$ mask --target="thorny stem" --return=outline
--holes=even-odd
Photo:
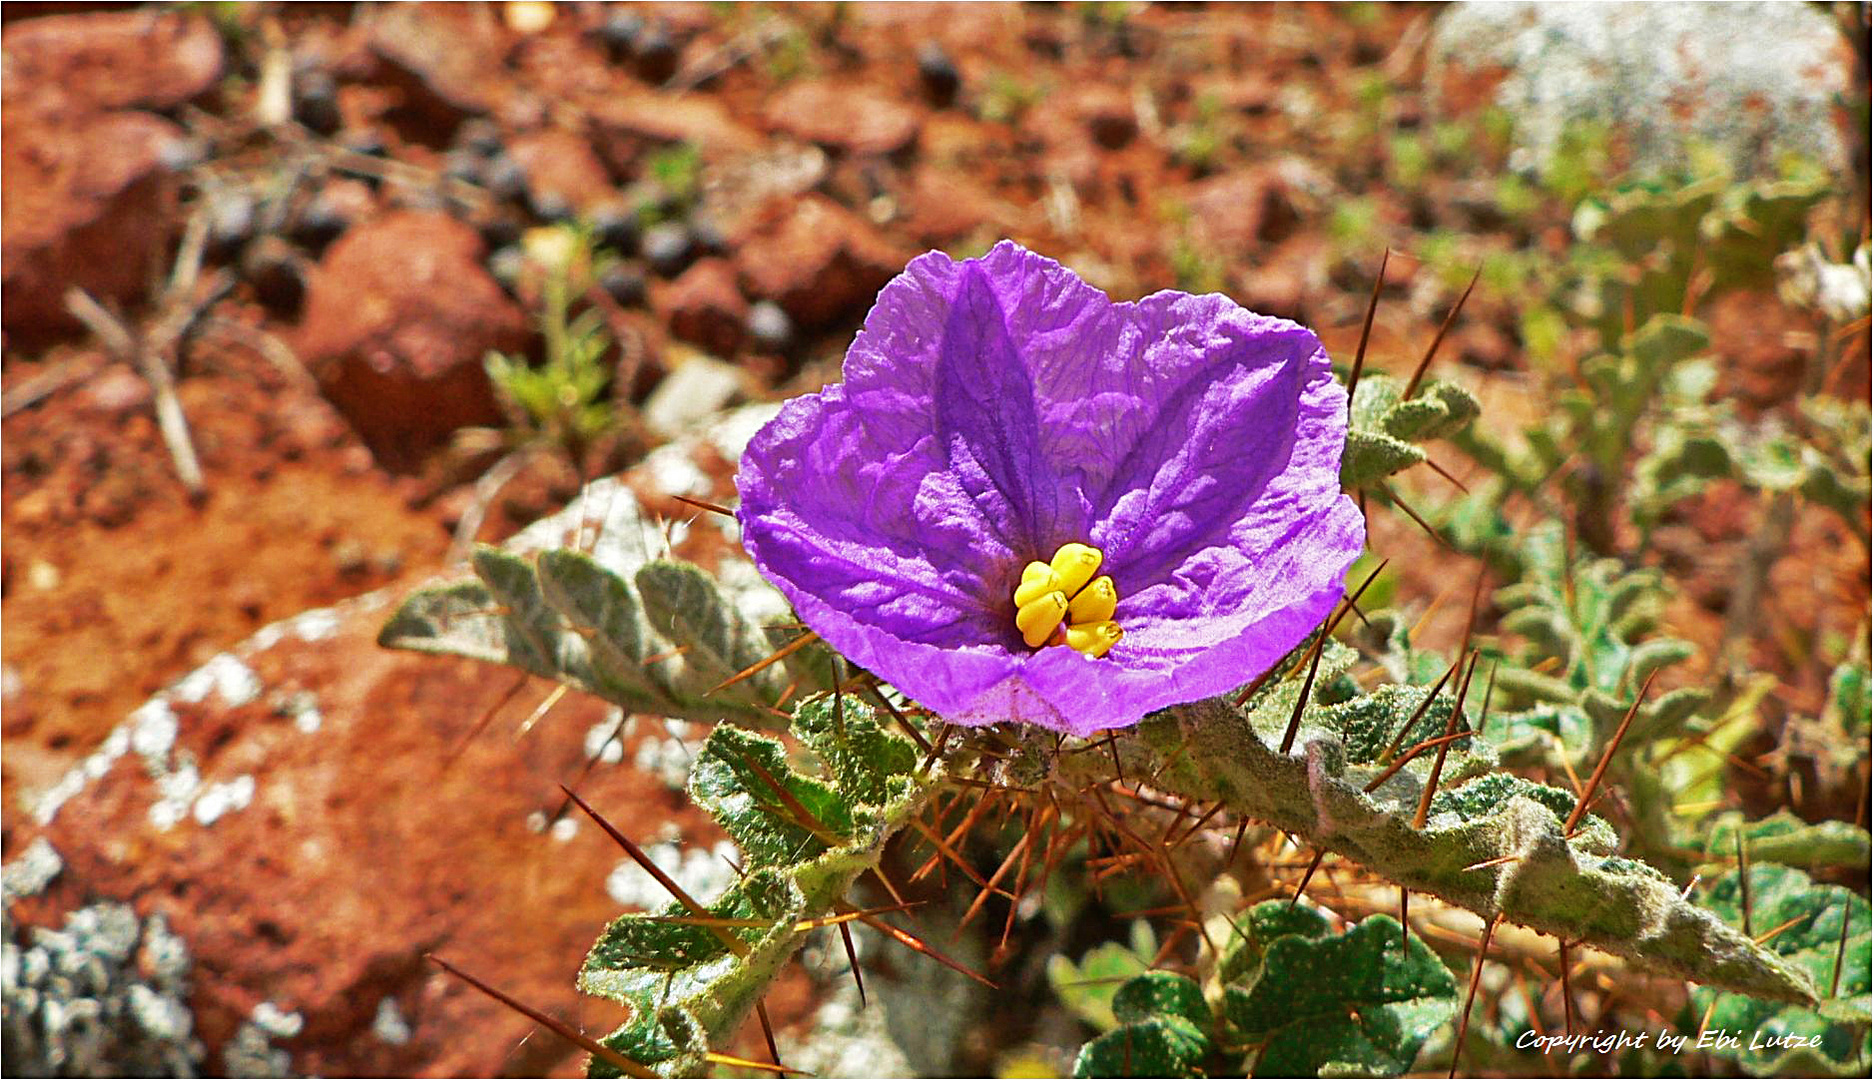
[[[1417,830],[1411,821],[1425,778],[1418,772],[1403,772],[1372,796],[1360,790],[1368,778],[1364,767],[1346,767],[1338,741],[1314,728],[1290,755],[1276,753],[1229,702],[1215,699],[1179,706],[1155,715],[1113,742],[1128,777],[1155,776],[1153,787],[1175,801],[1222,801],[1230,812],[1290,833],[1302,844],[1334,852],[1405,888],[1434,896],[1491,920],[1496,917],[1632,959],[1646,968],[1776,1000],[1809,1003],[1815,988],[1747,937],[1712,920],[1695,918],[1670,882],[1602,867],[1590,830],[1571,838],[1556,814],[1517,798],[1486,820],[1454,824],[1442,811]],[[1069,792],[1096,789],[1113,780],[1106,754],[1073,753],[1054,755],[1053,784]],[[1595,904],[1579,903],[1583,889],[1594,890]]]

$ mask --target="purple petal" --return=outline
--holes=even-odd
[[[1362,544],[1363,522],[1337,483],[1347,404],[1317,339],[1299,325],[1248,313],[1224,297],[1161,293],[1134,304],[1115,304],[1058,264],[1005,241],[981,259],[958,263],[937,252],[918,258],[884,290],[847,357],[844,385],[790,402],[750,445],[739,478],[746,543],[757,564],[834,647],[956,723],[1020,721],[1081,733],[1133,723],[1153,709],[1229,690],[1261,674],[1324,618]],[[1021,565],[1072,539],[1100,545],[1122,596],[1117,616],[1128,636],[1101,661],[1060,647],[1028,651],[1014,634],[1010,593]]]

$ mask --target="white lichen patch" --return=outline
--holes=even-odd
[[[156,784],[159,798],[150,806],[149,819],[157,831],[166,831],[187,818],[193,803],[202,786],[199,771],[192,759],[184,759],[175,769],[156,775]]]
[[[250,1015],[250,1022],[270,1036],[285,1039],[297,1037],[304,1030],[304,1018],[299,1012],[282,1010],[270,1001],[262,1001]]]
[[[732,842],[720,841],[712,848],[695,847],[685,850],[679,843],[666,841],[647,846],[644,851],[649,860],[671,878],[689,895],[708,902],[735,882],[736,875],[730,862],[738,853]],[[619,863],[607,877],[605,885],[608,895],[621,906],[641,910],[659,910],[673,899],[657,880],[634,861],[626,860]]]
[[[372,1027],[373,1034],[381,1041],[394,1046],[406,1045],[412,1037],[412,1029],[402,1014],[398,1003],[394,997],[386,997],[380,1003],[376,1012]]]
[[[667,725],[673,737],[665,738],[650,734],[640,741],[633,762],[638,770],[655,774],[665,786],[673,790],[684,790],[695,752],[684,741],[689,725],[680,720],[667,720]]]
[[[585,755],[588,760],[594,760],[604,764],[616,764],[622,761],[624,752],[623,741],[629,730],[629,725],[621,722],[623,718],[622,710],[614,707],[606,717],[589,728],[584,740]]]
[[[198,823],[203,826],[209,826],[227,813],[244,809],[251,804],[256,788],[256,783],[252,774],[245,774],[230,781],[210,785],[195,801],[193,813]]]
[[[174,745],[180,729],[179,719],[165,696],[157,696],[133,711],[127,719],[129,738],[129,747],[153,766],[160,765],[162,771],[166,771],[169,752]]]
[[[315,694],[303,690],[279,696],[274,705],[275,715],[292,719],[297,730],[305,734],[314,734],[322,727],[323,719]]]
[[[323,608],[304,612],[288,620],[292,633],[302,641],[315,642],[327,639],[337,632],[340,626],[340,616],[338,608]]]
[[[49,841],[44,836],[35,839],[18,857],[0,867],[0,903],[10,903],[16,898],[36,895],[44,890],[63,870],[63,861]]]
[[[0,911],[0,996],[5,999],[4,1023],[7,1075],[111,1076],[116,1075],[197,1076],[206,1051],[192,1033],[193,1019],[187,1004],[188,950],[156,915],[142,925],[127,904],[99,903],[70,913],[61,929],[35,928],[29,944],[21,945],[9,920]],[[9,887],[22,884],[9,873]]]
[[[262,681],[247,664],[232,654],[224,652],[215,656],[177,682],[169,692],[173,699],[187,703],[201,703],[212,693],[219,697],[228,707],[239,708],[259,699],[263,689]]]
[[[269,1001],[262,1001],[252,1012],[223,1050],[224,1062],[228,1074],[255,1077],[285,1077],[293,1075],[290,1057],[287,1051],[272,1046],[273,1039],[292,1039],[303,1031],[304,1019],[301,1013],[284,1011]]]

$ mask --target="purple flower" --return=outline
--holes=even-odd
[[[1338,484],[1348,402],[1315,335],[1300,325],[1246,311],[1224,296],[1161,292],[1134,303],[1115,303],[1057,263],[1005,240],[982,258],[958,262],[937,251],[917,258],[883,290],[846,357],[843,383],[789,401],[749,444],[738,477],[745,544],[756,564],[830,645],[950,722],[974,725],[1014,720],[1081,735],[1134,723],[1155,709],[1227,692],[1262,674],[1326,618],[1363,543],[1363,519]]]

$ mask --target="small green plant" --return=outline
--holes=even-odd
[[[1203,93],[1193,102],[1190,120],[1174,129],[1171,134],[1173,157],[1200,174],[1208,172],[1228,145],[1228,136],[1224,128],[1225,118],[1221,103],[1215,94]]]
[[[545,345],[544,360],[538,367],[517,356],[492,351],[484,362],[510,420],[510,440],[521,446],[554,448],[578,463],[595,440],[616,426],[618,414],[606,395],[612,376],[604,362],[612,343],[600,310],[584,302],[584,294],[616,258],[593,245],[590,233],[578,225],[563,225],[533,230],[523,239],[529,272],[539,289],[541,307],[535,321]]]
[[[652,190],[640,200],[637,210],[641,222],[646,226],[667,220],[682,220],[692,211],[701,195],[703,163],[700,150],[690,143],[679,143],[654,153],[646,163],[643,176],[650,181]]]
[[[978,116],[987,122],[1015,125],[1036,104],[1046,96],[1046,90],[1038,83],[1021,79],[1005,71],[995,70],[988,75],[977,109]]]

